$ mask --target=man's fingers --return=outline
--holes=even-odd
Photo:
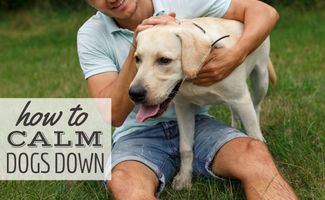
[[[198,74],[197,75],[196,79],[202,79],[209,78],[213,77],[213,73],[212,75],[211,72],[203,72],[202,74],[202,72]]]
[[[142,24],[156,25],[159,24],[167,24],[169,22],[175,22],[179,21],[175,18],[176,16],[176,14],[174,13],[169,13],[168,15],[156,16],[151,17],[142,21]]]
[[[195,83],[200,83],[211,82],[211,78],[207,77],[209,78],[196,78],[192,79],[192,82]]]
[[[170,16],[174,18],[176,18],[176,13],[174,12],[170,12],[169,14],[168,12],[168,16]]]
[[[210,85],[223,79],[227,76],[226,74],[219,72],[221,73],[212,72],[208,72],[206,73],[202,73],[198,74],[196,78],[192,80],[193,83],[201,85],[201,84]]]
[[[149,25],[139,25],[136,30],[135,32],[137,33],[149,28],[153,27],[155,25],[151,25],[147,24]]]
[[[214,57],[215,59],[215,56],[214,55],[210,53],[207,57],[203,63],[203,66],[208,64]]]
[[[210,80],[212,79],[193,79],[192,82],[197,85],[204,86],[209,86],[213,84],[214,82]]]
[[[169,21],[167,19],[163,18],[151,18],[147,19],[142,22],[142,25],[154,25],[161,24],[165,24]]]
[[[210,74],[215,72],[216,70],[216,69],[213,65],[207,64],[205,65],[200,69],[198,74],[201,74],[210,73]]]

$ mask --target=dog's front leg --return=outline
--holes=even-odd
[[[176,176],[175,176],[173,181],[172,186],[175,190],[180,190],[184,188],[190,188],[191,186],[192,173],[193,151],[194,136],[195,122],[195,115],[193,105],[188,102],[180,97],[175,97],[175,106],[178,124],[179,131],[180,153],[180,159],[181,161],[180,166],[180,170]]]

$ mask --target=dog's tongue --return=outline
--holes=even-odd
[[[141,104],[138,112],[136,116],[136,118],[137,122],[142,123],[147,119],[151,117],[156,115],[158,113],[159,109],[159,105],[151,106],[145,106]]]

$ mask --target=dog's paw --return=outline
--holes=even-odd
[[[191,188],[191,181],[192,177],[190,176],[186,176],[182,174],[178,173],[174,178],[172,184],[172,188],[176,190],[189,189]]]

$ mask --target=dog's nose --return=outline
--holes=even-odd
[[[140,85],[134,85],[129,88],[129,95],[132,101],[134,101],[136,103],[140,103],[144,101],[146,96],[147,91],[146,91],[144,87]]]

